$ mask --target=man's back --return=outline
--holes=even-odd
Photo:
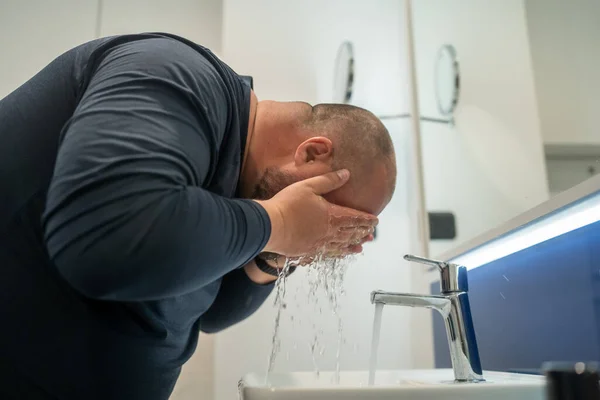
[[[234,203],[234,223],[247,216],[260,222],[246,228],[253,231],[253,238],[232,251],[230,258],[220,258],[208,251],[202,256],[213,269],[209,271],[196,254],[169,241],[171,236],[196,236],[203,223],[209,228],[220,221],[193,218],[195,210],[182,210],[181,194],[198,189],[209,214],[222,203],[210,196],[234,197],[247,131],[250,91],[233,72],[203,48],[180,39],[157,34],[108,38],[90,42],[61,56],[31,80],[0,102],[0,319],[0,398],[41,398],[163,399],[169,396],[182,365],[194,351],[199,330],[215,331],[246,317],[269,293],[261,289],[249,309],[238,315],[222,315],[218,299],[222,275],[231,276],[229,286],[246,284],[234,270],[256,254],[268,238],[264,212],[246,203]],[[196,225],[181,224],[175,235],[168,221],[184,221],[187,214]],[[172,268],[166,269],[161,257],[160,251],[175,254]],[[123,265],[114,262],[113,251],[122,255]],[[204,241],[208,248],[215,247],[208,238]]]

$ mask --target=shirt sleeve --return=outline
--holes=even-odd
[[[226,130],[229,107],[224,83],[209,62],[185,45],[169,39],[149,39],[118,46],[102,59],[69,123],[64,127],[43,218],[45,241],[50,257],[64,279],[84,295],[94,298],[127,301],[155,300],[185,294],[216,280],[255,257],[266,244],[270,235],[270,220],[264,209],[253,201],[221,197],[201,187],[210,179],[212,165],[217,161],[222,132]]]
[[[263,285],[255,283],[251,280],[243,269],[238,269],[231,272],[224,277],[219,291],[215,300],[211,306],[200,318],[200,330],[205,333],[214,333],[218,332],[244,320],[252,314],[261,306],[271,293],[274,287],[274,283]]]

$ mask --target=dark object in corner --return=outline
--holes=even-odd
[[[430,239],[433,240],[450,240],[456,238],[456,226],[455,219],[454,215],[450,212],[428,212],[429,219]]]
[[[240,76],[245,83],[252,89],[253,89],[253,78],[252,76],[240,75]]]
[[[600,387],[599,382],[600,378],[599,369],[599,364],[595,362],[586,363],[582,362],[558,362],[549,362],[544,364],[542,368],[546,376],[546,400],[596,400],[600,398]]]

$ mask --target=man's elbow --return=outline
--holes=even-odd
[[[205,334],[215,334],[221,332],[229,327],[230,326],[220,326],[222,327],[214,326],[200,326],[200,332],[201,332]]]
[[[118,296],[118,291],[114,284],[113,284],[100,274],[95,272],[94,266],[90,266],[89,262],[82,257],[78,258],[63,256],[58,256],[53,259],[54,265],[65,282],[78,293],[88,298],[100,300],[116,300]]]
[[[245,313],[241,315],[233,315],[230,313],[216,313],[208,311],[208,313],[203,315],[200,319],[199,329],[202,333],[209,334],[213,334],[221,332],[233,326],[238,324],[246,319],[251,316],[252,313]]]

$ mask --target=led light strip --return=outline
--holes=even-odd
[[[465,266],[470,270],[507,256],[590,224],[600,221],[600,194],[568,206],[553,213],[535,220],[521,228],[456,257],[449,261]]]

